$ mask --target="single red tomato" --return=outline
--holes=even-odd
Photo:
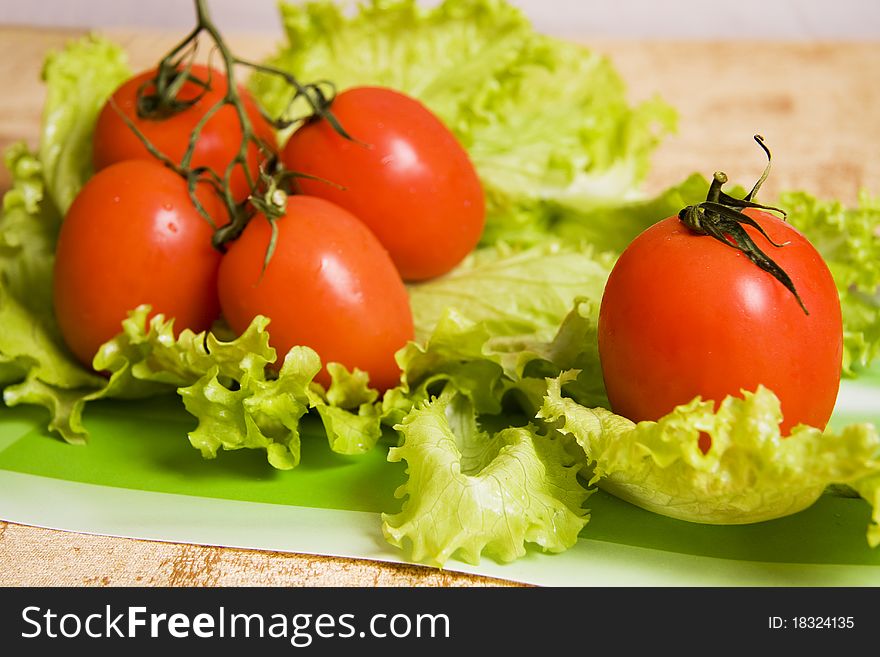
[[[55,312],[63,338],[76,357],[89,367],[99,346],[121,331],[121,324],[131,310],[142,304],[150,304],[153,312],[175,319],[175,329],[189,328],[195,331],[207,330],[220,313],[215,283],[221,255],[211,244],[213,228],[192,203],[185,181],[176,173],[155,161],[129,160],[109,166],[91,178],[74,200],[61,227],[55,254],[53,290]],[[223,210],[219,200],[210,187],[199,198],[206,210],[219,216]]]
[[[375,87],[356,87],[341,92],[332,102],[330,110],[353,140],[344,139],[326,120],[313,120],[297,130],[283,148],[282,160],[288,169],[318,177],[322,180],[299,179],[300,190],[305,194],[322,197],[344,207],[369,226],[389,252],[404,280],[425,280],[448,272],[474,248],[482,235],[485,219],[485,198],[479,178],[466,152],[446,126],[429,110],[417,100],[387,88]]]
[[[146,71],[124,82],[103,107],[98,118],[93,139],[93,163],[97,171],[113,163],[130,159],[153,159],[143,142],[120,115],[120,110],[159,151],[179,165],[189,145],[190,135],[207,112],[224,98],[228,88],[228,82],[224,73],[198,65],[191,68],[192,75],[206,81],[210,80],[210,88],[206,91],[191,80],[183,84],[177,97],[181,102],[190,101],[203,94],[195,104],[180,112],[161,118],[139,117],[137,107],[138,90],[145,86],[144,93],[155,93],[155,88],[149,83],[156,77],[156,70]],[[228,165],[238,153],[242,138],[242,132],[236,110],[232,105],[226,105],[214,113],[204,125],[195,147],[191,168],[208,167],[222,178]],[[261,114],[255,101],[246,89],[240,88],[239,92],[255,134],[272,147],[276,146],[275,132]],[[236,167],[231,178],[231,190],[236,201],[243,201],[251,193],[242,167]],[[259,166],[265,158],[256,145],[250,143],[247,152],[248,170],[257,181]]]
[[[795,295],[771,274],[751,262],[746,254],[709,236],[696,234],[676,217],[667,218],[646,230],[629,245],[612,269],[601,304],[598,335],[601,366],[612,411],[636,421],[655,420],[697,396],[719,403],[728,395],[741,396],[741,390],[754,391],[760,384],[773,391],[781,401],[783,436],[800,423],[823,429],[829,420],[838,394],[842,357],[842,319],[838,293],[828,267],[814,247],[791,225],[764,211],[746,210],[780,247],[774,247],[751,226],[743,226],[756,245],[788,274],[809,315],[801,308]]]
[[[359,368],[369,374],[371,385],[383,391],[398,384],[400,371],[394,357],[396,351],[413,338],[413,323],[407,291],[388,254],[368,228],[349,212],[323,199],[305,196],[293,196],[288,199],[286,214],[276,221],[277,239],[273,254],[264,271],[264,263],[271,236],[271,226],[263,214],[254,216],[238,239],[229,244],[220,266],[218,288],[223,315],[235,332],[242,333],[257,314],[270,318],[270,342],[282,358],[294,345],[313,347],[324,363],[338,362],[350,369]],[[324,369],[317,378],[326,385],[330,380]]]

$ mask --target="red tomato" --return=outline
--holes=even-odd
[[[602,300],[599,319],[599,354],[611,409],[635,421],[657,419],[697,396],[720,403],[726,395],[741,396],[741,390],[754,391],[760,383],[774,392],[780,400],[784,417],[781,427],[784,436],[799,422],[823,429],[830,418],[838,393],[842,356],[842,320],[838,294],[830,272],[819,253],[796,228],[765,212],[746,210],[781,247],[773,247],[752,226],[744,227],[756,244],[789,275],[809,314],[804,313],[793,293],[771,275],[752,263],[745,254],[710,237],[695,234],[675,216],[661,221],[638,236],[622,254],[611,273]]]
[[[156,70],[147,71],[127,80],[114,93],[111,100],[157,149],[176,163],[180,163],[187,149],[191,134],[206,112],[225,97],[228,86],[225,74],[202,66],[192,66],[192,74],[204,80],[211,79],[211,88],[190,108],[165,118],[139,118],[137,111],[137,95],[139,88],[155,77]],[[242,133],[234,106],[226,105],[217,111],[204,125],[191,162],[191,168],[209,167],[222,178],[228,165],[240,148]],[[99,114],[93,139],[94,149],[93,160],[96,171],[113,163],[130,159],[154,159],[139,137],[126,123],[109,100]],[[260,113],[257,104],[246,90],[240,89],[241,98],[255,133],[274,148],[276,143],[273,129]],[[235,200],[242,201],[250,194],[247,179],[241,167],[236,167],[231,178],[231,189]],[[256,181],[263,157],[256,145],[252,143],[248,147],[248,169]],[[195,99],[204,90],[193,82],[185,82],[178,95],[178,100],[185,101]],[[146,92],[155,92],[151,85]]]
[[[332,102],[331,111],[354,141],[343,138],[324,119],[308,123],[293,134],[283,150],[282,160],[288,169],[312,175],[329,182],[299,179],[300,189],[305,194],[322,197],[344,207],[369,226],[389,252],[402,277],[407,280],[424,280],[448,272],[475,247],[481,236],[485,218],[485,201],[481,184],[468,155],[444,124],[423,105],[414,99],[387,88],[359,87],[343,91]]]
[[[154,161],[130,160],[110,166],[93,176],[76,197],[63,222],[57,244],[54,271],[54,306],[61,333],[70,349],[80,361],[89,366],[100,345],[120,332],[122,323],[129,311],[141,304],[150,304],[154,312],[175,318],[175,329],[206,330],[220,313],[215,283],[221,254],[211,246],[213,228],[197,211],[189,196],[186,182],[173,171]],[[200,200],[209,212],[222,213],[221,203],[211,189]]]
[[[257,314],[270,318],[270,342],[282,358],[293,346],[302,345],[314,348],[324,363],[338,362],[350,369],[358,368],[369,373],[371,384],[382,391],[398,384],[400,372],[393,355],[413,337],[413,322],[406,289],[388,254],[375,237],[358,219],[345,210],[323,199],[304,196],[293,196],[288,199],[286,214],[276,221],[278,232],[275,250],[264,272],[264,261],[271,235],[270,225],[263,215],[254,216],[239,238],[229,245],[220,265],[219,294],[223,314],[235,332],[242,333]],[[330,380],[324,369],[317,379],[326,385]]]

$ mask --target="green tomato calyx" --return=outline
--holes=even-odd
[[[805,314],[809,313],[794,284],[788,274],[758,247],[742,225],[749,225],[756,229],[773,247],[781,248],[786,245],[774,242],[758,222],[742,211],[747,208],[753,208],[779,213],[784,219],[786,214],[782,209],[757,203],[752,200],[769,174],[771,163],[771,154],[761,135],[755,135],[754,139],[767,155],[767,164],[761,176],[747,195],[742,199],[737,199],[723,192],[721,188],[729,179],[723,172],[715,172],[705,201],[696,205],[691,205],[684,208],[678,214],[679,219],[694,232],[701,235],[709,235],[726,245],[739,250],[745,254],[751,262],[772,275],[794,295]]]

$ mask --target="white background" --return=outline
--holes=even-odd
[[[798,40],[875,40],[880,37],[880,0],[511,0],[522,8],[540,30],[561,36],[664,39],[668,38],[703,39],[742,38]],[[184,29],[192,24],[193,13],[191,0],[0,0],[0,24],[80,27],[131,26]],[[209,0],[212,13],[221,29],[280,34],[276,0]],[[424,0],[429,5],[437,0]]]

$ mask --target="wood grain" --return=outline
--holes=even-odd
[[[0,586],[347,586],[391,587],[396,586],[511,586],[515,583],[425,567],[330,557],[144,541],[65,532],[0,522]]]
[[[772,42],[672,43],[647,42],[594,44],[611,58],[629,85],[633,99],[645,99],[656,93],[673,105],[679,114],[679,132],[663,142],[656,152],[645,189],[655,193],[697,170],[709,178],[715,170],[725,170],[731,181],[749,187],[761,173],[766,160],[752,140],[752,134],[763,134],[773,152],[773,171],[762,189],[762,199],[774,199],[781,190],[804,189],[819,196],[855,203],[861,189],[880,195],[880,84],[880,43],[776,43]]]
[[[750,137],[762,132],[774,152],[774,168],[762,198],[772,198],[781,189],[800,188],[853,203],[861,189],[880,192],[880,43],[652,42],[591,41],[589,46],[611,58],[627,83],[633,101],[659,95],[675,106],[680,115],[679,131],[658,148],[644,190],[652,194],[697,170],[709,176],[716,170],[725,170],[733,181],[748,186],[762,171],[765,161]],[[510,582],[420,567],[324,557],[161,543],[69,533],[0,522],[0,585],[114,586],[118,585],[169,586],[287,585],[294,586],[502,586]],[[35,147],[38,139],[43,92],[38,76],[46,52],[60,47],[79,32],[0,27],[0,74],[6,93],[0,95],[0,148],[20,139]],[[179,35],[127,31],[108,34],[127,48],[133,69],[149,66]],[[261,35],[231,35],[231,46],[242,55],[258,60],[276,47]],[[0,192],[9,185],[5,171],[0,177]]]

